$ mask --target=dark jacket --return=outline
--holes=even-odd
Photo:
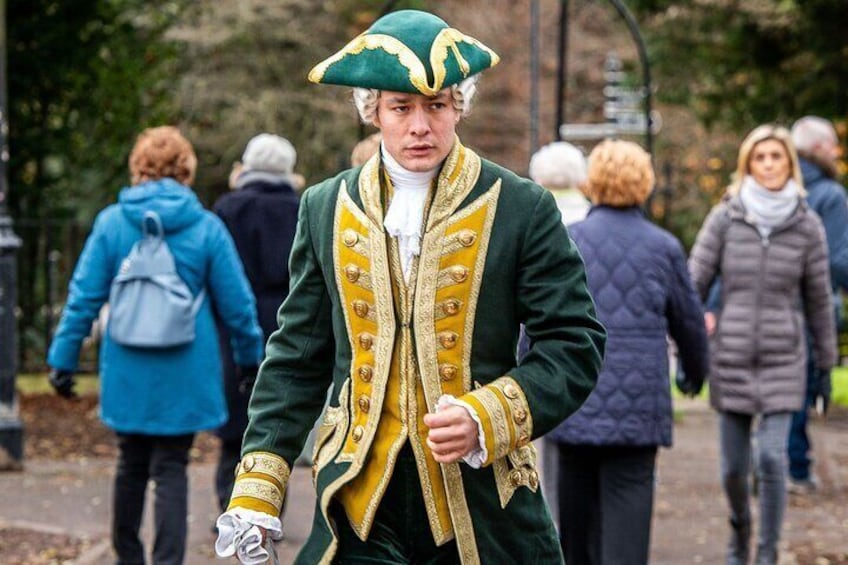
[[[643,446],[657,445],[670,446],[672,441],[672,408],[670,394],[667,334],[671,335],[678,347],[684,369],[690,378],[704,379],[708,366],[708,352],[701,305],[690,280],[682,247],[672,235],[649,222],[639,208],[615,208],[600,206],[592,209],[586,219],[568,228],[585,261],[589,286],[600,320],[607,330],[606,354],[596,387],[583,406],[547,436],[563,444]]]
[[[807,191],[807,201],[809,205],[821,218],[827,240],[831,280],[833,289],[841,288],[848,289],[848,202],[844,188],[837,182],[826,175],[822,168],[803,158],[799,158],[805,187]]]
[[[265,341],[277,328],[277,311],[288,294],[289,286],[288,260],[296,228],[299,203],[299,198],[291,185],[283,180],[272,180],[270,176],[254,175],[248,172],[243,174],[239,181],[245,181],[240,189],[223,195],[214,205],[214,211],[221,217],[234,240],[257,304],[258,317]],[[239,391],[235,366],[226,353],[229,347],[229,336],[225,329],[219,326],[222,349],[225,353],[225,390],[230,417],[227,423],[218,430],[218,435],[224,439],[240,440],[247,424],[247,408],[250,390]]]
[[[721,300],[722,307],[711,345],[710,401],[717,410],[749,414],[799,410],[802,406],[806,373],[805,318],[813,337],[818,368],[827,371],[834,365],[836,354],[835,326],[831,308],[832,297],[825,236],[821,221],[801,198],[795,212],[766,238],[762,237],[754,224],[750,223],[740,199],[736,196],[714,208],[704,222],[692,251],[689,263],[693,281],[701,297],[705,298],[719,271],[722,277]]]

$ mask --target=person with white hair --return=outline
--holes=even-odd
[[[848,289],[848,201],[844,187],[835,180],[837,175],[837,163],[841,150],[835,128],[828,120],[815,116],[805,116],[796,121],[791,130],[791,136],[798,152],[800,168],[807,193],[806,199],[808,204],[821,218],[827,239],[831,281],[834,294],[834,312],[838,324],[841,310],[841,289]],[[788,443],[789,469],[789,491],[794,494],[805,494],[817,489],[817,481],[812,471],[811,442],[807,432],[808,409],[818,404],[821,411],[826,410],[831,391],[830,374],[817,371],[815,360],[811,354],[807,366],[807,386],[805,407],[793,414]]]
[[[587,169],[586,160],[580,149],[567,142],[557,141],[544,146],[534,153],[529,163],[529,174],[530,178],[547,189],[554,195],[564,223],[570,225],[585,218],[591,205],[589,201],[582,192],[587,176]]]
[[[478,75],[500,60],[490,48],[425,11],[403,10],[387,14],[310,72],[311,82],[352,86],[361,118],[382,132],[381,150],[365,162],[305,190],[291,257],[291,290],[278,315],[280,329],[271,336],[250,402],[249,420],[229,510],[218,518],[217,554],[256,564],[267,558],[268,540],[280,537],[279,514],[293,463],[333,386],[315,441],[313,472],[317,500],[311,533],[294,563],[563,563],[556,532],[540,491],[533,439],[547,432],[581,405],[593,388],[603,356],[605,330],[596,318],[582,260],[562,223],[553,197],[542,187],[478,156],[460,141],[455,127],[470,110]],[[532,347],[518,365],[514,353],[521,323],[525,323]]]
[[[288,293],[289,281],[288,259],[295,233],[299,203],[293,173],[297,155],[294,147],[286,138],[270,133],[260,133],[249,140],[242,155],[241,168],[235,180],[235,190],[225,193],[214,203],[213,210],[223,221],[234,241],[257,304],[258,320],[263,333],[263,344],[277,328],[276,313]],[[241,440],[247,425],[247,406],[258,367],[239,368],[230,359],[230,333],[219,322],[219,339],[224,361],[224,382],[229,416],[227,422],[215,431],[221,441],[215,483],[218,502],[222,512],[227,508],[234,482],[233,471],[240,459]]]

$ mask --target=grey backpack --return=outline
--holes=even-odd
[[[176,270],[174,258],[164,237],[164,231],[160,217],[154,211],[146,211],[142,221],[142,238],[134,244],[128,255],[122,262],[118,274],[111,283],[109,299],[110,310],[107,328],[112,340],[121,345],[144,348],[167,348],[191,343],[195,337],[195,318],[205,296],[205,288],[195,298]]]

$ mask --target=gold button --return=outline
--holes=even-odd
[[[515,399],[519,397],[519,393],[517,388],[511,383],[507,383],[503,388],[503,392],[506,397],[510,399]]]
[[[361,269],[355,265],[349,263],[344,269],[345,275],[349,282],[354,283],[358,280],[361,274]]]
[[[243,458],[242,463],[242,468],[245,473],[250,472],[254,467],[256,463],[255,459],[252,455],[248,455]]]
[[[364,365],[359,368],[359,375],[362,381],[367,383],[371,381],[373,375],[373,371],[372,366]]]
[[[444,364],[440,366],[439,371],[440,377],[442,381],[449,381],[453,380],[456,376],[458,371],[456,366],[449,364]]]
[[[517,441],[517,445],[518,447],[522,447],[528,444],[530,438],[526,434],[522,434],[518,439]]]
[[[460,301],[454,298],[450,298],[442,304],[442,308],[445,314],[452,316],[457,314],[460,310],[461,305]]]
[[[468,276],[468,269],[463,266],[455,266],[450,269],[450,275],[453,280],[458,283],[464,282]]]
[[[358,243],[359,239],[359,234],[355,231],[351,229],[346,229],[343,234],[343,242],[347,247],[352,247]]]
[[[364,434],[364,430],[363,426],[359,425],[354,428],[352,433],[352,437],[353,441],[357,443],[360,442]]]
[[[354,300],[352,304],[354,310],[357,315],[362,318],[366,317],[369,311],[369,307],[368,303],[362,300]]]
[[[234,473],[235,477],[238,477],[239,473],[241,469],[241,462],[240,462],[235,466]]]
[[[359,343],[362,348],[367,351],[371,349],[373,345],[374,338],[371,334],[365,333],[361,333],[359,336]]]
[[[470,247],[474,243],[476,239],[476,233],[470,230],[462,230],[458,235],[458,239],[461,245],[466,247]]]
[[[532,470],[529,474],[529,483],[531,487],[531,488],[535,489],[538,487],[539,481],[539,477],[537,472]]]
[[[447,349],[451,349],[455,347],[457,343],[458,339],[458,335],[455,333],[450,331],[446,331],[438,334],[438,339],[443,348]]]
[[[523,477],[521,471],[517,469],[512,470],[509,475],[511,484],[516,487],[520,486],[522,482]]]
[[[358,400],[358,405],[360,409],[363,413],[368,413],[370,409],[370,398],[365,395],[361,395]]]
[[[527,419],[527,412],[523,409],[517,409],[514,414],[514,421],[519,425],[524,423]]]

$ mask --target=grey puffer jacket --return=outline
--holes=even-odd
[[[748,414],[796,411],[802,408],[806,370],[805,317],[812,334],[816,360],[821,370],[830,371],[836,359],[836,342],[826,241],[821,221],[802,199],[794,213],[766,238],[762,238],[737,196],[716,206],[708,216],[698,235],[690,256],[689,267],[697,293],[705,300],[715,277],[721,276],[723,305],[711,343],[710,399],[716,410]]]

